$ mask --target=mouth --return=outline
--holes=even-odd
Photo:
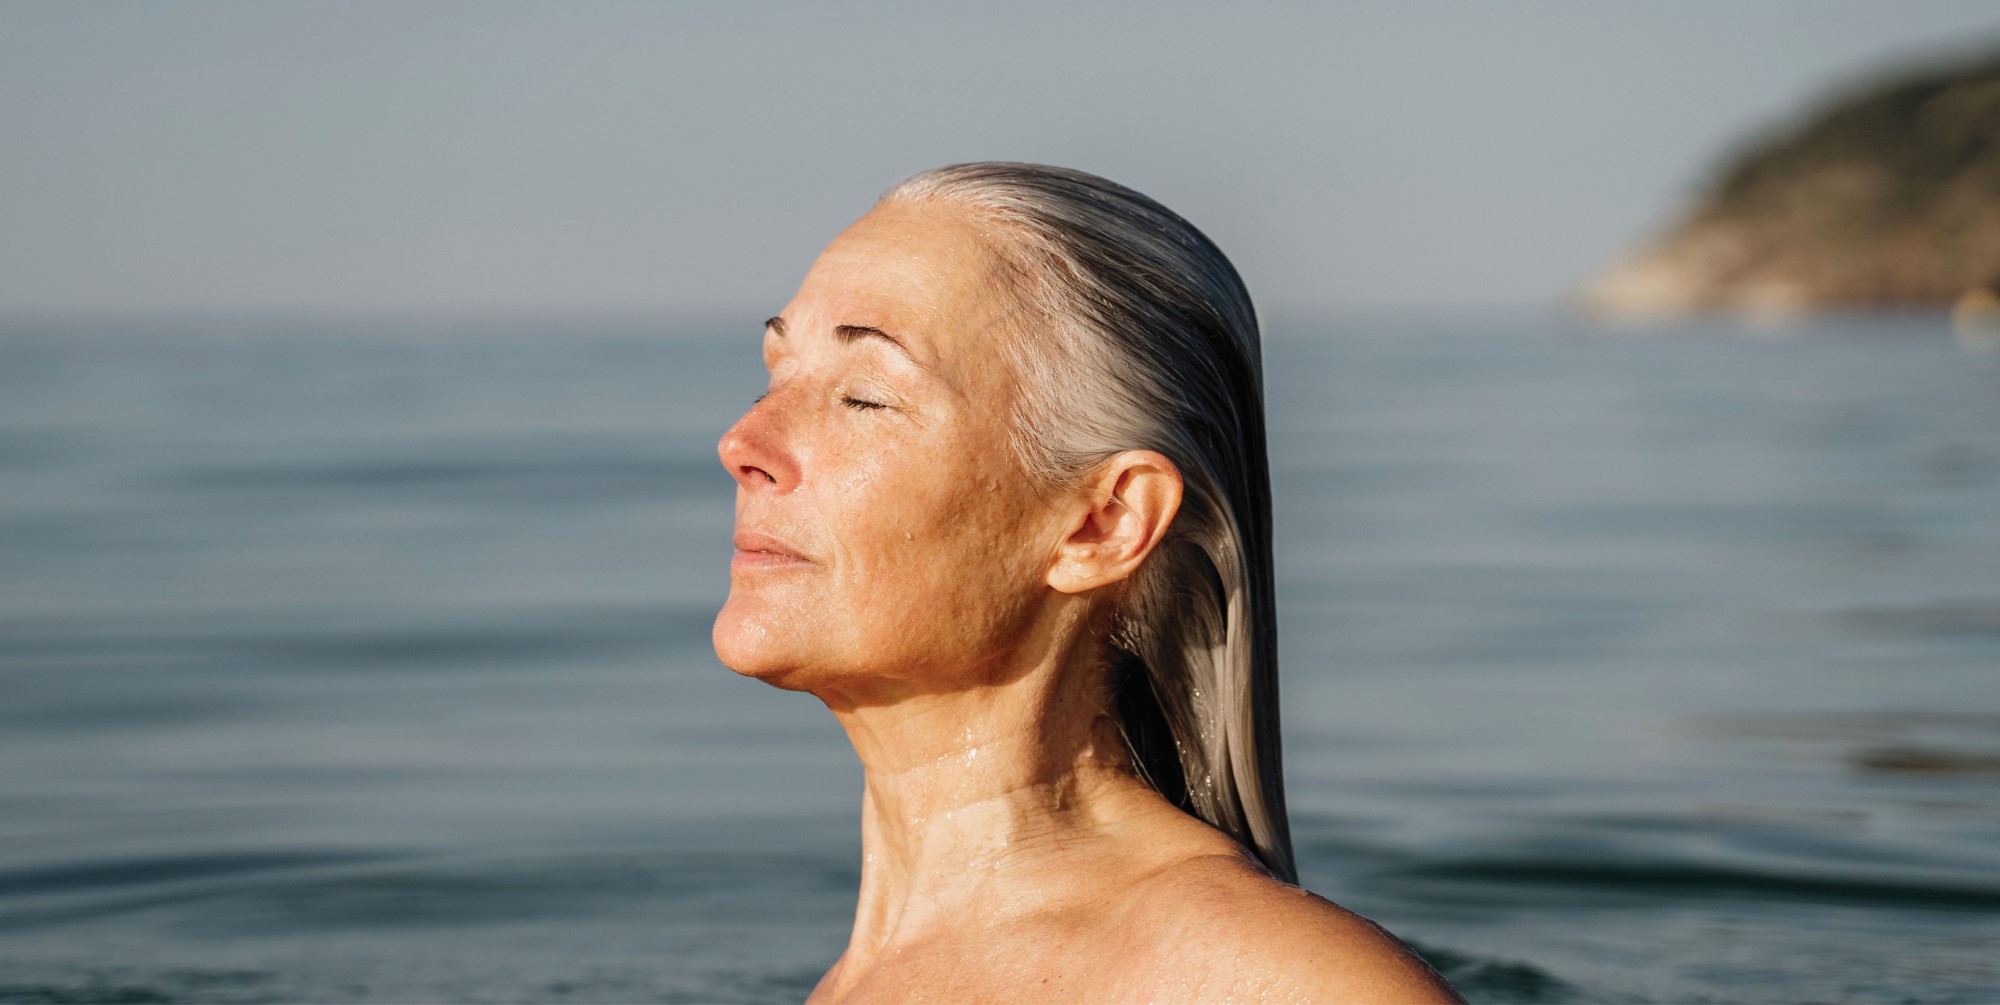
[[[731,564],[732,569],[784,567],[811,564],[809,560],[797,550],[782,540],[754,530],[738,529],[733,538],[735,552]]]

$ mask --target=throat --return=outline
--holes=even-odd
[[[1100,695],[1025,694],[997,687],[839,713],[867,772],[862,814],[862,887],[850,954],[879,952],[969,923],[987,927],[1010,915],[1029,915],[1058,908],[1056,902],[1075,887],[1064,878],[1110,849],[1123,821],[1158,798],[1131,770],[1118,724]]]
[[[1071,881],[1079,869],[1097,873],[1118,867],[1115,836],[1121,822],[1139,802],[1135,791],[1151,792],[1131,773],[1098,767],[986,794],[959,790],[913,794],[905,787],[869,785],[862,804],[863,860],[860,897],[850,951],[881,952],[942,937],[949,941],[966,925],[983,930],[1012,922],[1062,914],[1076,887]]]

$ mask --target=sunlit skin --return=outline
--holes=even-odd
[[[1031,481],[1010,448],[1008,424],[1016,393],[1001,339],[1029,337],[986,229],[962,209],[937,203],[884,203],[825,249],[763,337],[769,389],[720,440],[719,456],[738,484],[730,595],[713,628],[718,656],[737,672],[819,697],[845,728],[865,768],[861,895],[849,947],[815,987],[810,1001],[1456,1001],[1448,988],[1392,938],[1363,919],[1272,877],[1234,841],[1168,803],[1131,773],[1107,699],[1101,648],[1108,606],[1166,532],[1181,500],[1181,475],[1163,455],[1135,449],[1113,457],[1083,485],[1060,490]]]

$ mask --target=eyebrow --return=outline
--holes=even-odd
[[[834,334],[844,343],[850,344],[858,339],[869,338],[880,338],[894,347],[907,359],[922,370],[929,371],[930,367],[917,358],[903,342],[889,333],[877,327],[861,325],[841,324],[834,327]],[[765,327],[780,337],[787,337],[788,331],[784,318],[775,316],[765,321]]]

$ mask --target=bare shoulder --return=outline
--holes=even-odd
[[[1419,957],[1381,927],[1318,896],[1274,878],[1241,854],[1207,854],[1184,859],[1151,875],[1133,895],[1131,919],[1151,944],[1166,952],[1172,974],[1153,968],[1190,998],[1320,1002],[1449,1003],[1462,1001],[1446,982]]]

